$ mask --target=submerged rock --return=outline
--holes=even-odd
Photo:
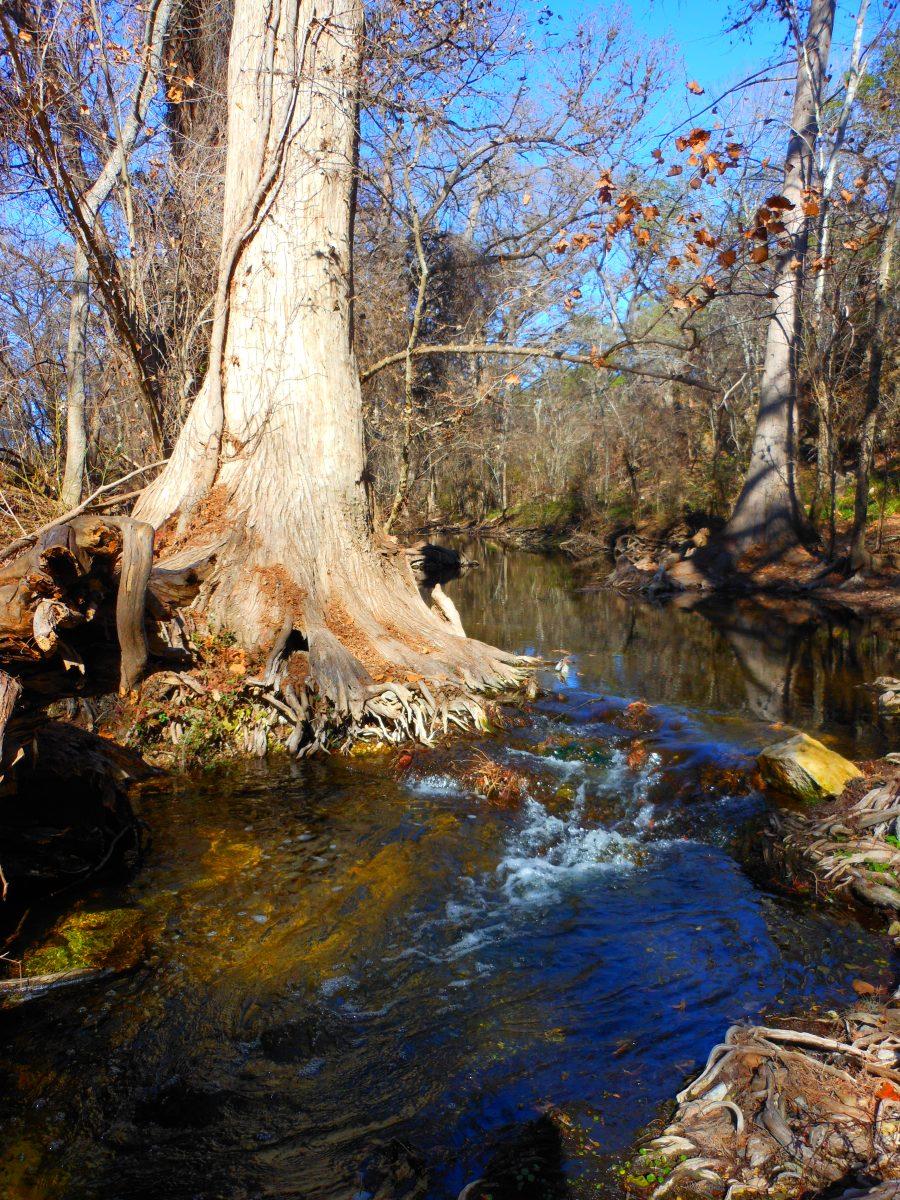
[[[119,908],[115,909],[76,911],[61,919],[41,946],[27,953],[22,964],[25,976],[38,976],[61,972],[108,968],[126,970],[136,965],[145,953],[144,918],[140,909]]]
[[[840,795],[847,783],[862,776],[862,772],[851,762],[806,734],[801,733],[788,740],[766,748],[758,757],[758,764],[763,780],[777,791],[811,802]]]

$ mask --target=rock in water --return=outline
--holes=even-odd
[[[785,741],[766,748],[758,757],[758,765],[764,781],[776,790],[810,802],[839,795],[850,780],[861,777],[862,773],[854,764],[807,735],[802,733]]]

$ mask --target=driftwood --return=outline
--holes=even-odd
[[[140,683],[148,665],[147,619],[164,620],[194,599],[219,547],[213,546],[204,554],[193,553],[189,560],[153,565],[153,529],[149,524],[126,517],[81,514],[44,530],[0,566],[0,665],[21,674],[26,686],[47,667],[62,677],[68,672],[89,675],[92,656],[96,660],[98,643],[110,641],[105,629],[114,621],[119,662],[119,691],[126,695]],[[81,643],[91,642],[92,654],[86,656]],[[57,691],[65,691],[56,679]]]
[[[459,613],[453,601],[443,590],[442,584],[449,582],[479,564],[466,558],[454,550],[424,540],[409,548],[405,552],[423,601],[429,605],[434,605],[456,632],[464,638],[465,633]]]
[[[126,794],[130,783],[150,770],[135,757],[77,726],[45,717],[46,705],[61,698],[132,692],[140,683],[149,665],[148,624],[167,619],[177,606],[189,603],[198,591],[209,560],[156,567],[159,593],[154,595],[153,528],[127,517],[79,513],[20,541],[0,567],[0,771],[0,893],[18,899],[71,886],[107,867],[133,861],[140,851],[140,831]]]
[[[116,973],[110,968],[78,968],[50,974],[0,980],[0,1006],[15,1006],[47,995],[52,992],[110,977]]]

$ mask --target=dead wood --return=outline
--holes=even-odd
[[[852,782],[839,799],[811,813],[782,812],[773,814],[763,850],[768,863],[780,868],[786,863],[801,879],[805,875],[816,890],[854,899],[894,915],[900,914],[900,850],[896,836],[900,830],[900,772],[895,765],[885,762],[881,776]]]
[[[859,1008],[834,1021],[796,1022],[785,1028],[732,1026],[722,1043],[713,1048],[703,1072],[678,1095],[678,1110],[663,1134],[648,1143],[633,1169],[654,1173],[653,1197],[685,1195],[725,1198],[776,1195],[787,1198],[822,1190],[854,1176],[885,1186],[887,1196],[900,1178],[900,1009],[894,1004]]]
[[[47,995],[52,992],[74,986],[97,981],[111,976],[116,973],[110,968],[93,969],[89,968],[78,968],[49,974],[0,980],[0,1006],[15,1006]]]

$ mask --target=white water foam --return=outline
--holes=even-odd
[[[511,839],[507,852],[498,865],[497,874],[508,902],[517,906],[546,902],[577,878],[593,873],[631,871],[633,863],[629,852],[635,843],[617,832],[597,827],[592,828],[581,825],[585,798],[585,785],[581,784],[568,818],[562,819],[550,813],[537,801],[529,799],[524,807],[525,824]]]
[[[409,778],[403,781],[407,789],[417,795],[428,796],[442,795],[460,797],[466,794],[459,782],[451,776],[446,774],[431,774],[418,778]]]

